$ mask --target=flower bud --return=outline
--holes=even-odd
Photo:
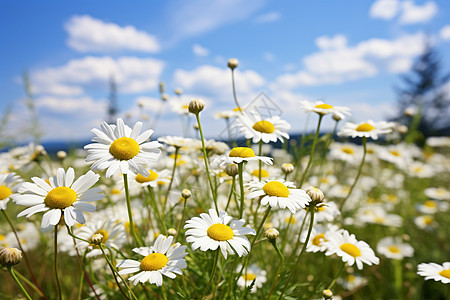
[[[311,200],[316,203],[320,203],[323,201],[324,197],[324,195],[322,191],[317,188],[310,186],[305,190],[308,195],[309,197],[310,195]]]
[[[273,241],[277,239],[279,235],[279,231],[278,230],[274,228],[270,228],[265,231],[265,235],[269,240]]]
[[[168,99],[168,95],[167,94],[163,94],[162,93],[161,98],[163,101],[167,101]]]
[[[294,171],[294,167],[293,164],[289,163],[284,163],[283,165],[282,163],[281,169],[283,173],[287,175],[288,174],[292,173]]]
[[[67,157],[67,153],[64,151],[58,151],[57,154],[58,159],[62,160],[66,158]]]
[[[401,134],[406,134],[408,131],[409,130],[407,126],[403,125],[401,125],[397,127],[397,131]]]
[[[205,103],[203,100],[199,99],[193,99],[189,104],[189,112],[194,113],[192,114],[197,114],[201,112],[204,108],[205,107]]]
[[[165,85],[163,81],[162,80],[159,84],[159,90],[161,94],[163,94],[165,90]]]
[[[332,299],[333,294],[331,290],[330,289],[327,289],[323,290],[322,294],[325,299]]]
[[[191,195],[192,195],[190,190],[186,189],[183,189],[182,194],[181,194],[183,198],[187,200],[187,199],[191,197]]]
[[[342,118],[343,117],[339,114],[333,113],[332,118],[333,120],[337,122],[341,120]]]
[[[22,259],[22,253],[19,249],[15,248],[5,248],[0,251],[0,263],[2,266],[9,267],[18,264]]]
[[[225,169],[226,174],[233,177],[237,175],[238,173],[238,166],[235,164],[229,164]]]
[[[238,66],[239,62],[236,58],[232,58],[228,60],[228,67],[232,70],[233,70]]]
[[[169,235],[175,236],[177,233],[176,229],[172,228],[169,228],[167,232]]]
[[[92,244],[97,245],[101,244],[103,242],[103,238],[104,238],[102,234],[98,233],[92,236],[90,240]]]
[[[415,115],[416,113],[416,109],[413,107],[409,107],[405,109],[403,113],[405,115],[403,116],[410,117],[411,117]]]
[[[182,95],[180,94],[184,91],[180,88],[176,88],[175,90],[175,94],[178,95]]]

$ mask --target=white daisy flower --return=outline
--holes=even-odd
[[[215,119],[219,119],[224,118],[222,119],[228,120],[232,118],[237,117],[242,114],[243,109],[237,107],[232,110],[226,110],[220,111],[215,113],[214,116]]]
[[[429,215],[422,215],[424,216],[419,216],[414,219],[414,222],[419,228],[429,230],[434,228],[438,225],[434,217]]]
[[[245,147],[236,147],[231,149],[227,156],[221,156],[216,159],[213,163],[213,165],[217,165],[222,166],[226,164],[231,164],[233,163],[238,164],[243,162],[254,161],[261,161],[269,165],[273,165],[272,158],[263,156],[256,156],[252,148]]]
[[[132,129],[124,124],[123,120],[119,118],[116,125],[110,125],[105,122],[101,124],[101,130],[95,128],[91,130],[96,136],[91,140],[97,143],[88,144],[83,148],[88,150],[87,162],[95,161],[90,169],[100,171],[106,169],[106,177],[109,178],[118,170],[123,174],[127,174],[131,172],[145,176],[149,176],[149,172],[145,167],[148,161],[156,161],[159,157],[161,144],[155,141],[149,142],[145,141],[153,134],[154,130],[148,130],[140,134],[142,126],[142,122],[137,122]]]
[[[336,159],[348,162],[352,164],[359,163],[362,157],[362,151],[361,147],[354,144],[348,143],[333,143],[330,147],[330,151],[328,155],[331,159]]]
[[[434,263],[422,263],[418,265],[418,270],[417,274],[425,277],[425,280],[429,280],[432,279],[436,281],[440,281],[445,284],[446,284],[450,283],[450,262],[445,262],[441,265]]]
[[[237,285],[241,287],[247,287],[255,280],[254,286],[252,288],[250,292],[252,293],[256,292],[256,288],[261,288],[267,280],[267,272],[264,270],[253,264],[248,266],[237,281]],[[239,265],[236,270],[238,273],[241,269],[243,265]]]
[[[325,252],[327,249],[324,242],[328,241],[325,239],[325,234],[330,233],[339,232],[337,231],[343,232],[343,229],[339,229],[336,225],[328,224],[327,227],[321,226],[322,225],[317,225],[312,228],[311,235],[307,245],[306,252]],[[306,240],[307,234],[307,230],[304,230],[301,235],[301,241],[303,244]]]
[[[253,143],[257,143],[261,141],[261,139],[263,143],[275,142],[279,140],[284,143],[284,139],[289,139],[289,135],[286,131],[290,129],[290,124],[276,116],[267,119],[263,119],[261,115],[257,113],[253,114],[242,114],[236,119],[235,127],[238,127],[239,131],[244,134],[246,139],[252,139]]]
[[[428,200],[424,202],[424,203],[416,205],[416,209],[420,212],[424,214],[432,214],[436,213],[440,211],[446,211],[448,208],[448,203],[444,202],[440,202],[432,200]]]
[[[367,120],[369,121],[357,124],[349,122],[345,123],[338,133],[338,136],[345,136],[343,137],[349,136],[353,138],[358,137],[362,137],[371,138],[375,140],[378,140],[378,135],[390,133],[395,123],[382,121],[380,122],[375,122],[371,120]]]
[[[407,166],[407,171],[409,176],[411,176],[421,178],[430,178],[434,176],[435,172],[434,167],[430,166],[430,165],[419,162],[413,162]]]
[[[93,235],[98,234],[103,235],[102,242],[106,246],[111,249],[113,248],[120,249],[126,241],[125,228],[122,223],[113,219],[107,218],[109,219],[101,218],[94,221],[89,221],[86,226],[82,226],[76,234],[80,238],[90,241]],[[98,246],[93,244],[89,244],[83,241],[77,240],[77,247],[84,250],[86,248],[90,250],[86,257],[91,257],[99,255],[102,255],[102,253]]]
[[[247,195],[247,199],[252,199],[260,197],[261,205],[269,205],[273,208],[278,207],[283,209],[288,208],[293,213],[295,213],[297,209],[305,208],[311,200],[304,190],[296,189],[294,184],[291,182],[287,182],[283,180],[276,180],[272,181],[256,181],[246,184],[250,191]]]
[[[235,252],[241,257],[247,255],[251,247],[250,243],[245,235],[249,234],[254,235],[256,234],[255,230],[249,227],[243,227],[245,222],[243,219],[239,220],[235,220],[224,211],[220,211],[218,216],[214,209],[210,209],[208,214],[204,213],[200,214],[200,217],[195,217],[187,221],[185,227],[183,228],[188,229],[185,234],[187,235],[186,241],[190,243],[192,242],[192,249],[195,250],[199,248],[203,251],[220,249],[224,257],[227,258],[227,253],[234,254]]]
[[[394,259],[402,259],[405,257],[412,257],[414,253],[414,249],[411,245],[402,242],[401,238],[397,237],[393,238],[394,237],[387,237],[382,239],[378,243],[377,248],[377,252],[389,258]]]
[[[159,185],[163,185],[170,182],[171,175],[171,171],[166,169],[160,171],[148,170],[149,172],[149,176],[145,177],[140,174],[135,175],[134,177],[135,181],[131,180],[130,183],[130,189],[132,189],[136,187],[141,187],[145,188],[148,186],[152,186],[150,187],[155,188]]]
[[[337,282],[344,287],[345,290],[353,290],[359,287],[365,286],[368,282],[368,281],[365,277],[355,274],[349,274],[343,278],[338,278]]]
[[[8,204],[9,200],[14,198],[15,197],[18,190],[22,181],[22,180],[19,176],[14,173],[10,173],[6,174],[0,174],[0,210],[6,210],[7,202]]]
[[[323,242],[327,249],[326,256],[329,256],[333,254],[336,254],[342,258],[343,262],[347,262],[349,266],[351,266],[356,263],[358,269],[361,270],[363,267],[363,263],[370,265],[375,264],[379,264],[379,258],[375,256],[374,252],[366,242],[357,240],[354,234],[350,234],[348,231],[344,230],[342,231],[334,232],[330,232],[325,235],[326,241]]]
[[[172,279],[176,278],[176,274],[182,275],[181,269],[188,267],[184,257],[189,253],[185,252],[186,246],[182,246],[178,242],[173,245],[173,236],[167,237],[163,235],[159,235],[156,240],[153,246],[147,247],[134,248],[132,251],[146,257],[139,261],[128,259],[119,262],[116,267],[123,269],[118,272],[121,275],[139,272],[135,275],[127,279],[134,282],[132,284],[144,283],[148,281],[152,284],[156,284],[157,286],[161,286],[163,281],[162,275],[166,276]]]
[[[450,200],[450,191],[444,188],[439,188],[432,187],[424,189],[424,192],[427,197],[438,200]]]
[[[42,229],[48,228],[49,226],[58,224],[61,218],[62,213],[64,213],[64,221],[69,226],[75,225],[75,221],[81,224],[85,224],[85,218],[82,212],[95,212],[95,206],[87,202],[97,201],[103,199],[104,195],[100,187],[91,188],[99,179],[99,175],[89,171],[74,181],[75,175],[73,168],[69,168],[66,173],[63,168],[59,168],[55,177],[49,178],[49,183],[38,177],[34,177],[31,179],[34,183],[27,182],[22,184],[19,189],[20,195],[15,196],[14,200],[17,205],[31,206],[20,213],[18,217],[24,216],[29,217],[38,212],[48,211],[43,216],[41,224]]]
[[[301,102],[300,100],[300,108],[306,112],[315,112],[322,115],[329,114],[335,114],[341,119],[345,119],[345,115],[343,114],[350,115],[349,111],[350,109],[351,108],[340,106],[336,106],[334,107],[321,101],[319,101],[311,102],[306,100],[302,100]]]

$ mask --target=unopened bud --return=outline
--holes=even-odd
[[[342,118],[340,114],[333,113],[332,118],[333,120],[337,122],[341,120]]]
[[[279,235],[279,231],[278,230],[274,228],[270,228],[265,231],[265,237],[266,235],[267,239],[272,240],[272,241],[277,239]]]
[[[289,163],[284,163],[283,165],[282,163],[281,169],[283,173],[287,175],[288,174],[292,173],[294,171],[294,167],[293,164]]]
[[[203,100],[199,99],[194,99],[190,101],[189,106],[189,112],[194,113],[192,114],[197,114],[201,112],[204,108],[205,107],[205,103]]]
[[[232,70],[233,70],[238,66],[239,62],[236,58],[232,58],[228,60],[228,67]]]
[[[328,299],[332,299],[333,295],[332,291],[330,289],[327,289],[323,290],[322,294],[324,298],[328,300]]]
[[[317,188],[311,186],[306,189],[306,192],[313,202],[317,203],[321,203],[323,201],[324,197],[324,195],[322,191]]]
[[[401,134],[406,134],[408,131],[409,130],[407,126],[403,125],[401,125],[397,127],[397,131]]]
[[[19,249],[15,248],[5,248],[0,251],[0,264],[3,266],[9,267],[18,264],[22,259],[22,253]]]
[[[186,189],[183,189],[182,194],[181,194],[183,198],[187,200],[187,199],[191,197],[191,195],[192,195],[190,190]]]
[[[64,151],[58,151],[57,154],[58,159],[62,160],[66,158],[67,157],[67,153]]]
[[[225,169],[226,174],[233,177],[237,175],[238,173],[238,166],[235,164],[229,164]]]
[[[199,127],[197,123],[196,122],[193,126],[194,130],[199,130]]]
[[[175,94],[178,95],[182,95],[180,94],[184,91],[180,88],[176,88],[175,90]]]
[[[169,228],[167,232],[169,235],[175,236],[177,233],[176,229],[172,228]]]
[[[161,98],[163,101],[167,101],[168,99],[168,95],[167,94],[163,94],[162,93]]]
[[[162,80],[159,84],[159,89],[161,94],[163,94],[165,90],[165,86],[163,81]]]
[[[100,245],[103,241],[104,236],[102,234],[98,233],[92,236],[90,240],[92,244],[96,245]]]
[[[405,109],[404,112],[403,112],[405,116],[410,117],[414,116],[416,112],[416,109],[412,107],[409,107]]]

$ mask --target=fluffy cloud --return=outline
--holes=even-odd
[[[442,40],[450,40],[450,25],[447,25],[445,26],[440,30],[439,35]]]
[[[258,23],[268,23],[276,21],[280,19],[281,18],[281,14],[279,12],[273,11],[275,12],[272,12],[260,15],[256,17],[255,22]]]
[[[101,20],[93,18],[88,15],[82,15],[80,16],[74,16],[65,24],[65,28],[68,33],[69,37],[67,41],[68,46],[80,52],[97,52],[106,53],[124,50],[129,50],[147,52],[159,52],[160,46],[156,38],[144,31],[138,30],[133,26],[126,26],[122,27],[116,24],[104,22]]]
[[[431,1],[426,2],[422,5],[415,5],[413,1],[403,1],[402,4],[402,13],[399,20],[403,24],[423,23],[428,21],[436,15],[438,8],[435,2]]]
[[[31,73],[31,77],[35,93],[42,94],[73,95],[81,94],[87,89],[100,86],[103,89],[107,89],[108,82],[112,77],[116,82],[121,93],[135,93],[153,90],[158,86],[159,78],[164,66],[164,62],[150,58],[122,57],[115,59],[107,56],[99,57],[88,56],[80,59],[74,59],[62,66],[35,70]]]
[[[408,71],[412,63],[412,58],[422,53],[424,49],[424,44],[425,36],[421,33],[405,35],[394,40],[377,39],[375,38],[363,41],[354,46],[348,46],[347,40],[344,36],[340,35],[333,37],[320,37],[316,39],[316,43],[320,51],[307,56],[303,58],[304,69],[297,72],[280,75],[277,79],[276,84],[271,88],[293,88],[300,85],[316,85],[342,82],[367,77],[375,76],[382,70],[393,73],[399,73]]]
[[[198,44],[194,44],[192,48],[193,53],[198,56],[208,56],[210,53],[210,51],[206,48]]]
[[[375,2],[374,2],[370,8],[370,12],[369,13],[372,18],[379,18],[388,20],[394,18],[397,14],[399,10],[400,6],[398,0],[379,0]]]

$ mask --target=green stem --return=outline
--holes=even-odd
[[[323,114],[319,114],[319,119],[317,128],[313,142],[311,150],[310,155],[307,166],[305,170],[302,175],[300,183],[298,187],[301,188],[306,178],[306,176],[312,163],[314,153],[316,145],[318,139],[321,122],[324,115]]]
[[[203,299],[210,287],[214,279],[217,267],[217,266],[219,255],[220,250],[218,249],[217,249],[215,254],[212,271],[211,274],[209,281],[204,291],[203,291],[201,299]]]
[[[334,278],[332,282],[328,285],[327,289],[329,290],[333,287],[340,275],[344,269],[346,264],[345,263],[344,261],[342,265],[342,266]]]
[[[269,241],[273,246],[277,253],[280,259],[280,265],[277,271],[277,273],[275,277],[275,280],[273,284],[269,294],[266,299],[269,300],[270,298],[270,297],[275,289],[276,286],[281,275],[281,272],[283,268],[285,263],[285,259],[283,255],[279,249],[276,244],[276,240],[271,240],[273,241]]]
[[[311,214],[311,216],[310,223],[306,239],[304,243],[301,251],[288,278],[282,291],[278,299],[280,300],[281,299],[289,284],[297,270],[300,260],[304,253],[309,241],[314,223],[314,212],[315,208],[313,204],[311,202],[310,205],[309,210]]]
[[[182,224],[184,220],[186,208],[187,200],[187,198],[184,198],[184,202],[182,214],[177,230],[177,231],[174,241],[176,242],[180,232]]]
[[[58,269],[57,250],[58,246],[57,245],[58,225],[59,224],[56,224],[54,230],[54,268],[55,276],[57,284],[58,293],[59,297],[60,300],[62,299],[62,295],[60,283],[58,273]]]
[[[395,284],[398,296],[400,300],[403,300],[404,298],[403,289],[402,287],[403,277],[402,260],[398,260],[396,259],[392,262],[394,262],[395,282]]]
[[[160,228],[161,231],[166,235],[167,235],[167,230],[164,217],[162,216],[161,215],[157,203],[153,189],[151,186],[147,186],[150,195],[150,199],[152,203],[153,208],[157,216],[158,221]]]
[[[171,175],[171,179],[167,190],[165,196],[163,203],[162,210],[163,216],[166,208],[166,205],[173,182],[174,181],[175,173],[177,165],[177,159],[180,147],[175,147],[175,154],[173,167]]]
[[[9,272],[11,276],[17,284],[24,295],[28,300],[32,300],[32,299],[27,292],[14,273],[14,272],[11,266],[9,266],[8,268],[7,266],[8,272]]]
[[[262,162],[263,161],[259,160],[259,170],[258,177],[259,181],[261,181],[262,175],[261,173],[262,169]],[[262,156],[262,143],[263,145],[262,138],[259,142],[259,156]]]
[[[242,163],[238,163],[238,168],[240,191],[240,195],[241,201],[239,211],[239,219],[241,219],[243,215],[244,205],[245,199],[244,194],[243,175],[243,170],[244,162],[240,162]]]
[[[364,164],[367,151],[366,146],[367,138],[365,137],[362,138],[363,147],[364,151],[362,160],[359,167],[357,175],[345,199],[342,201],[339,209],[340,209],[341,212],[344,206],[344,205],[350,196],[353,190],[357,183],[362,171],[362,168]]]
[[[233,176],[232,179],[232,183],[228,199],[225,209],[226,212],[228,208],[231,201],[231,199],[234,193],[235,187],[235,176]]]
[[[17,277],[24,282],[36,292],[42,298],[44,298],[45,297],[39,289],[30,281],[24,276],[16,270],[14,272]]]
[[[217,204],[217,197],[215,193],[215,189],[210,176],[208,158],[205,145],[204,137],[200,121],[199,112],[195,114],[197,121],[197,123],[199,128],[199,132],[201,137],[202,145],[202,149],[205,166],[208,180],[213,198],[214,203],[217,214],[219,212]]]
[[[243,114],[241,107],[239,106],[236,94],[235,84],[234,73],[234,69],[231,69],[232,83],[233,96],[237,107],[242,114]]]
[[[143,244],[142,242],[137,235],[137,233],[136,233],[133,221],[132,216],[131,206],[129,193],[128,184],[127,174],[123,174],[124,183],[126,198],[127,209],[129,220],[129,225],[131,233],[134,239],[138,246],[143,246]]]

